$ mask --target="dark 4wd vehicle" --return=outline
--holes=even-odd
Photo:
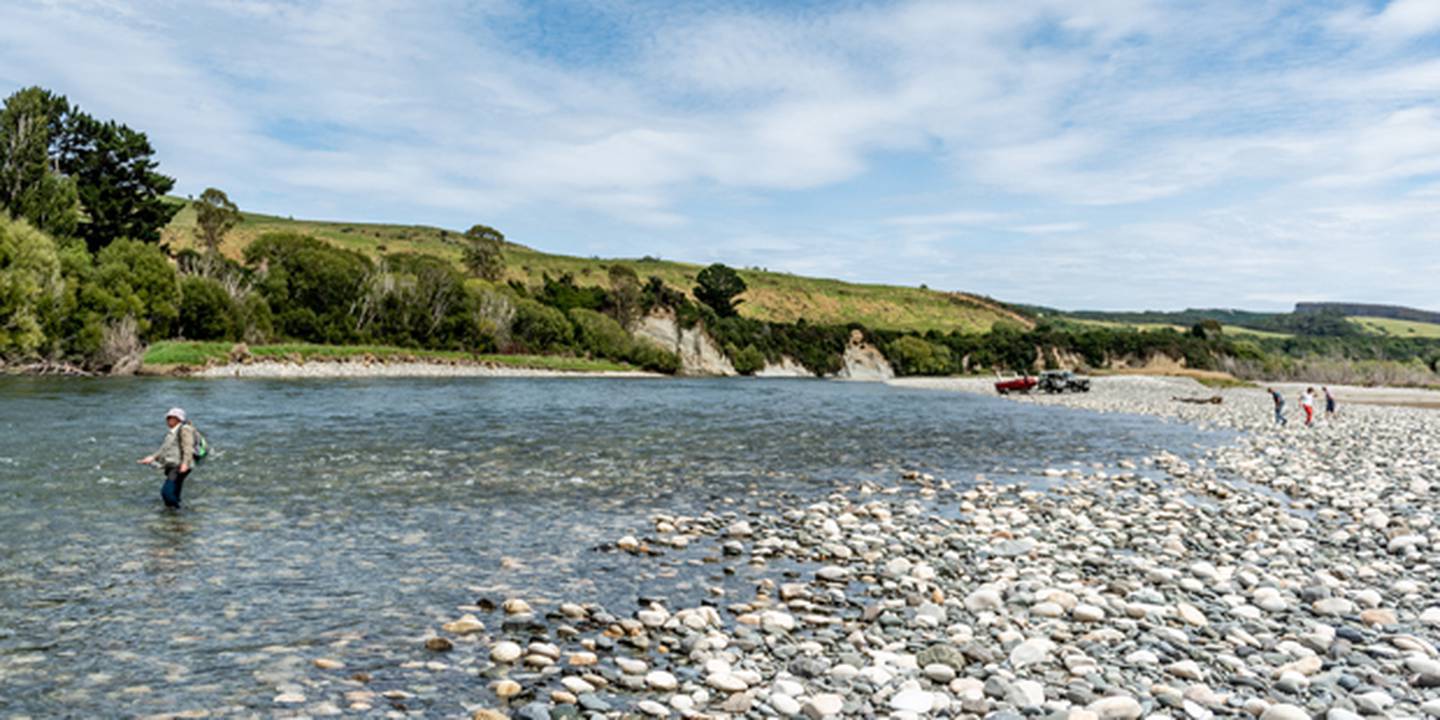
[[[1045,392],[1050,393],[1077,392],[1088,392],[1090,388],[1090,379],[1073,373],[1069,371],[1055,370],[1041,372],[1038,387]]]

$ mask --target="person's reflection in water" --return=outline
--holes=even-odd
[[[196,563],[187,552],[196,528],[196,512],[181,514],[170,512],[159,513],[147,525],[149,539],[145,552],[146,572],[163,585],[173,583],[180,571],[190,568]]]

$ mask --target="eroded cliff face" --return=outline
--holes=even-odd
[[[776,363],[769,362],[759,371],[755,373],[755,377],[814,377],[813,373],[792,358],[782,355],[780,362]]]
[[[692,328],[680,328],[673,312],[661,311],[646,316],[639,322],[634,331],[635,337],[647,340],[677,354],[680,360],[679,374],[690,376],[732,376],[737,374],[729,359],[704,330],[703,324]]]
[[[843,356],[843,367],[836,377],[843,379],[875,381],[881,381],[895,378],[895,372],[878,348],[866,341],[862,332],[856,329],[852,334]]]

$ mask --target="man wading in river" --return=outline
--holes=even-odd
[[[184,480],[188,477],[195,460],[196,432],[193,426],[186,422],[186,414],[182,408],[172,408],[166,415],[166,423],[169,429],[160,448],[157,452],[138,461],[141,465],[159,464],[165,475],[165,481],[162,487],[161,495],[166,507],[179,510]]]

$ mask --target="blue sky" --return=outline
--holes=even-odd
[[[1163,309],[1203,306],[1283,309],[1298,300],[1340,299],[1440,306],[1440,2],[1048,0],[998,2],[723,2],[439,0],[431,2],[20,0],[0,5],[0,92],[36,83],[65,94],[88,111],[146,130],[182,194],[220,186],[245,209],[308,218],[429,224],[459,229],[481,221],[532,247],[571,254],[715,261],[855,280],[957,289],[1062,308]]]

